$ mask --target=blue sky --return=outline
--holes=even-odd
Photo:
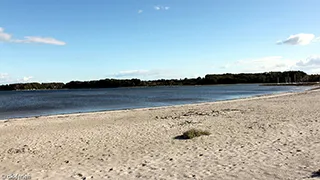
[[[49,82],[53,81],[66,82],[73,80],[87,80],[107,78],[138,78],[145,79],[197,77],[212,73],[266,72],[268,71],[303,70],[309,73],[320,73],[320,13],[319,9],[320,1],[316,0],[272,0],[266,1],[256,0],[153,0],[29,0],[0,0],[0,84],[19,82]]]

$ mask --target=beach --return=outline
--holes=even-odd
[[[163,107],[64,115],[46,116],[0,121],[0,175],[4,178],[14,175],[22,176],[31,179],[138,179],[203,179],[207,180],[218,179],[307,179],[318,178],[312,173],[320,169],[320,90],[315,90],[296,93],[291,93],[234,100],[198,104]],[[187,140],[176,138],[186,131],[193,128],[207,130],[212,134]]]

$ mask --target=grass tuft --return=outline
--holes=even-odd
[[[191,129],[183,133],[182,137],[185,139],[190,139],[204,135],[210,135],[210,132],[197,129]]]

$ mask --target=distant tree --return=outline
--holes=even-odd
[[[308,75],[302,71],[286,71],[284,72],[276,72],[254,73],[247,73],[233,74],[229,73],[223,74],[209,74],[202,78],[201,77],[188,79],[189,78],[179,79],[172,79],[168,80],[164,79],[143,81],[139,79],[105,79],[89,81],[71,81],[65,84],[53,82],[54,83],[21,83],[2,85],[0,86],[0,90],[22,90],[45,89],[70,89],[93,88],[111,88],[124,87],[147,86],[162,86],[185,85],[199,85],[222,84],[249,83],[268,83],[287,82],[291,81],[292,82],[315,82],[320,81],[320,75]]]

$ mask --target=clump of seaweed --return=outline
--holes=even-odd
[[[320,169],[318,170],[313,172],[311,177],[320,177]]]
[[[198,129],[191,129],[187,131],[182,134],[182,136],[179,136],[176,138],[181,139],[190,139],[201,136],[205,135],[209,135],[211,134],[210,132]]]

